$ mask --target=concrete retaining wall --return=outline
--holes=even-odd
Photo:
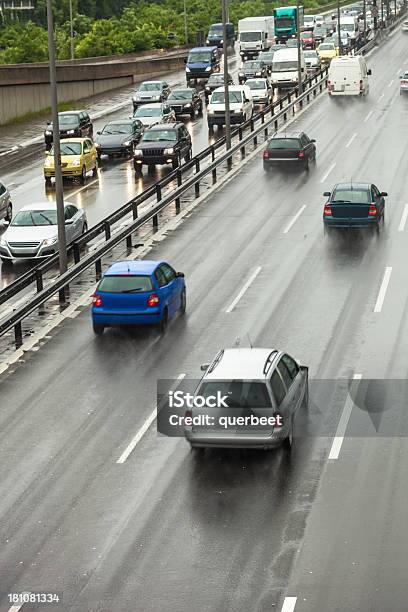
[[[129,85],[137,81],[162,75],[183,68],[187,50],[180,50],[158,54],[153,57],[138,57],[134,55],[112,58],[97,58],[83,62],[79,59],[72,62],[60,62],[57,67],[58,91],[59,102],[78,100],[106,91]],[[27,113],[40,111],[50,106],[49,77],[49,68],[47,63],[27,64],[8,66],[0,66],[0,125],[4,124]]]

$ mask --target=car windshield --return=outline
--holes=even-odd
[[[10,225],[15,226],[23,226],[27,227],[32,226],[38,226],[57,225],[57,213],[56,209],[46,209],[42,210],[28,210],[20,211],[16,214],[12,220]]]
[[[160,83],[154,82],[149,82],[145,83],[142,83],[139,89],[139,91],[160,91],[162,88]]]
[[[185,100],[191,100],[193,95],[191,90],[175,90],[169,95],[168,100],[180,100],[178,99]]]
[[[128,134],[132,132],[132,125],[127,123],[123,124],[115,123],[110,123],[112,124],[108,124],[102,129],[102,134]]]
[[[201,62],[210,62],[212,53],[207,51],[199,51],[201,52],[195,51],[197,52],[190,52],[188,56],[188,63]]]
[[[243,67],[245,71],[246,70],[252,70],[261,69],[261,63],[256,61],[251,61],[249,62],[245,62]]]
[[[272,406],[270,397],[267,390],[266,384],[262,382],[238,380],[224,381],[215,381],[206,381],[201,384],[197,392],[201,396],[205,398],[216,395],[218,391],[221,396],[226,396],[225,402],[229,408],[268,408]]]
[[[225,101],[225,93],[222,91],[218,91],[220,92],[215,92],[212,94],[211,101],[212,104],[223,104]],[[239,91],[230,91],[229,94],[229,99],[230,103],[241,103],[242,101],[242,93]]]
[[[74,125],[79,123],[79,120],[77,115],[64,114],[60,114],[58,118],[60,124],[67,124]]]
[[[309,23],[313,23],[315,19],[314,16],[304,16],[304,22],[305,24]]]
[[[326,44],[322,44],[319,46],[319,50],[328,50],[333,51],[334,49],[334,44],[328,43]]]
[[[297,62],[295,61],[285,61],[283,62],[274,62],[272,68],[273,72],[281,72],[292,71],[297,70]]]
[[[370,195],[368,189],[357,189],[343,188],[339,188],[334,190],[331,202],[334,203],[341,203],[364,204],[370,204]]]
[[[268,144],[268,149],[297,149],[301,148],[298,138],[273,138]]]
[[[284,44],[275,44],[270,47],[270,52],[275,51],[286,47],[286,45]]]
[[[326,28],[320,27],[316,28],[315,28],[314,32],[315,36],[318,35],[325,35],[326,31]]]
[[[142,106],[142,107],[138,108],[136,112],[134,113],[134,117],[157,117],[162,115],[162,107],[148,108]]]
[[[308,32],[304,32],[300,33],[300,38],[302,39],[306,39],[314,37],[312,33],[307,31]]]
[[[164,129],[159,130],[153,130],[146,132],[142,139],[143,142],[150,142],[171,141],[177,141],[177,135],[176,131],[172,130]]]
[[[60,149],[61,155],[81,155],[81,143],[77,142],[73,142],[69,143],[61,141],[60,145]],[[51,157],[54,153],[54,147],[52,147],[49,154]]]
[[[307,58],[317,58],[317,52],[315,51],[305,51],[304,53],[304,57]]]
[[[129,274],[127,275],[105,275],[101,280],[97,289],[99,292],[116,293],[139,293],[148,292],[153,290],[153,285],[150,276],[142,275],[135,275]]]
[[[220,84],[222,85],[224,81],[224,76],[221,74],[217,74],[219,75],[211,75],[207,82],[208,85],[215,85],[219,86]]]
[[[261,52],[259,56],[262,61],[272,61],[274,54],[274,52]]]
[[[344,30],[345,31],[352,32],[356,29],[355,28],[354,24],[341,24],[340,27],[340,31]]]
[[[318,22],[323,22],[324,20],[324,16],[322,15],[316,15],[315,17],[315,21]]]
[[[209,34],[212,35],[222,35],[223,29],[222,25],[214,25],[209,27]]]
[[[243,42],[252,42],[256,41],[261,40],[262,36],[261,32],[241,32],[240,35],[240,40]]]
[[[246,82],[246,85],[252,90],[260,90],[267,89],[267,84],[265,80],[263,79],[259,79],[261,80],[250,80]]]

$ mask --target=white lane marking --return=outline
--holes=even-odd
[[[253,273],[243,286],[241,290],[230,305],[226,310],[227,311],[224,312],[229,313],[232,311],[243,296],[257,276],[261,270],[261,267],[257,267]]]
[[[281,612],[293,612],[295,608],[297,600],[297,597],[285,597],[285,599],[282,607]]]
[[[134,437],[123,452],[119,458],[115,463],[122,464],[126,461],[129,456],[133,451],[138,443],[142,438],[156,418],[157,416],[157,407],[156,405],[151,414],[147,418]],[[174,384],[172,385],[171,389],[173,392],[186,375],[185,373],[181,373],[177,378]]]
[[[25,604],[20,604],[22,605],[14,605],[10,608],[8,612],[19,612],[23,606]]]
[[[392,267],[388,266],[385,270],[383,278],[374,309],[375,313],[381,312],[391,275],[392,271]]]
[[[299,217],[305,209],[306,207],[306,205],[302,205],[302,206],[287,226],[283,231],[284,234],[287,234],[290,230]]]
[[[320,181],[320,183],[326,182],[325,181],[329,175],[335,167],[336,166],[336,162],[334,162],[329,168]]]
[[[89,187],[94,184],[98,182],[99,180],[100,179],[96,178],[82,187],[68,194],[66,194],[66,198],[69,200],[70,197],[74,197],[76,195]]]
[[[405,204],[401,219],[398,229],[398,231],[404,231],[406,223],[408,216],[408,204]]]
[[[384,96],[385,94],[384,93],[382,94],[381,95],[378,100],[378,102],[380,102]]]
[[[329,456],[329,460],[337,460],[339,456],[343,441],[354,403],[349,392],[349,394],[345,403],[341,417],[338,424],[335,436],[333,440]],[[354,374],[350,392],[354,393],[357,389],[359,382],[355,383],[354,381],[360,381],[363,375],[359,374]]]
[[[354,133],[351,137],[350,139],[345,146],[345,148],[349,148],[349,147],[352,143],[356,137],[357,135],[357,133]]]
[[[397,71],[396,75],[399,76],[400,76],[402,68],[401,68]]]
[[[367,122],[369,120],[373,113],[372,109],[367,115],[364,120],[364,122]]]
[[[393,85],[394,80],[392,79],[388,85],[388,87],[391,87],[392,83]]]

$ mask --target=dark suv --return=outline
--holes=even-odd
[[[205,86],[204,92],[206,103],[208,103],[209,98],[215,89],[219,88],[224,86],[224,73],[213,73],[209,78]],[[232,77],[228,74],[228,81],[229,85],[234,85]]]
[[[194,88],[184,89],[177,89],[172,91],[167,99],[167,105],[174,110],[177,117],[184,115],[189,115],[193,120],[196,111],[201,115],[203,108],[203,104],[199,92]]]
[[[134,164],[135,172],[141,173],[143,164],[147,165],[149,169],[153,169],[155,165],[172,164],[174,169],[180,165],[182,158],[186,161],[191,160],[192,148],[191,136],[183,123],[178,122],[174,123],[157,124],[147,129],[134,152]]]
[[[253,78],[267,78],[268,74],[268,69],[262,60],[252,60],[244,62],[242,68],[238,71],[239,84],[245,83],[246,79]]]
[[[82,110],[80,111],[70,111],[58,113],[60,138],[87,137],[93,137],[93,125],[91,120],[87,111]],[[53,140],[53,124],[48,121],[44,134],[44,138],[47,149],[51,147]]]

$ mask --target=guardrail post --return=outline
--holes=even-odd
[[[130,233],[126,238],[126,245],[127,249],[132,249],[132,237]]]
[[[23,344],[22,329],[22,325],[21,321],[14,326],[15,340],[15,344],[16,348],[18,348]]]
[[[261,123],[264,124],[265,122],[265,114],[263,110],[261,113]]]
[[[267,126],[264,130],[264,140],[267,140],[268,138],[268,128]]]
[[[179,188],[182,184],[182,173],[180,169],[178,167],[177,172],[177,184]],[[175,199],[176,210],[176,214],[179,214],[180,212],[180,199],[179,197]],[[215,156],[214,150],[213,152],[214,156]]]
[[[198,198],[200,194],[200,187],[199,182],[196,182],[195,185],[195,197]],[[200,172],[200,162],[197,158],[195,161],[195,172],[196,174]]]
[[[215,148],[213,145],[211,148],[212,161],[215,161]]]
[[[289,91],[287,95],[287,101],[289,105],[291,102],[291,94]]]
[[[283,99],[282,97],[279,101],[279,104],[280,110],[283,110]]]
[[[153,223],[153,228],[156,229],[158,228],[158,216],[156,213],[153,217],[152,221]]]
[[[95,268],[96,280],[98,280],[101,278],[102,272],[102,266],[101,259],[99,259],[95,261]]]
[[[80,260],[80,247],[78,243],[76,241],[73,246],[74,261],[76,265]]]
[[[41,271],[37,269],[35,275],[36,273],[36,281],[37,293],[41,292],[43,289],[43,278],[42,273]]]
[[[242,128],[240,125],[238,129],[238,134],[239,140],[240,142],[243,138],[243,133]]]
[[[214,167],[212,171],[212,181],[214,185],[217,181],[217,174],[216,167]]]
[[[132,202],[132,208],[133,220],[137,219],[138,217],[138,207],[136,202]]]
[[[156,190],[157,202],[159,202],[162,198],[162,191],[161,186],[160,184],[156,184]]]
[[[66,302],[66,287],[62,287],[59,291],[58,293],[59,297],[59,301],[61,305],[62,304]]]
[[[111,237],[111,229],[110,225],[108,221],[105,221],[104,225],[105,233],[105,238],[107,242]]]

